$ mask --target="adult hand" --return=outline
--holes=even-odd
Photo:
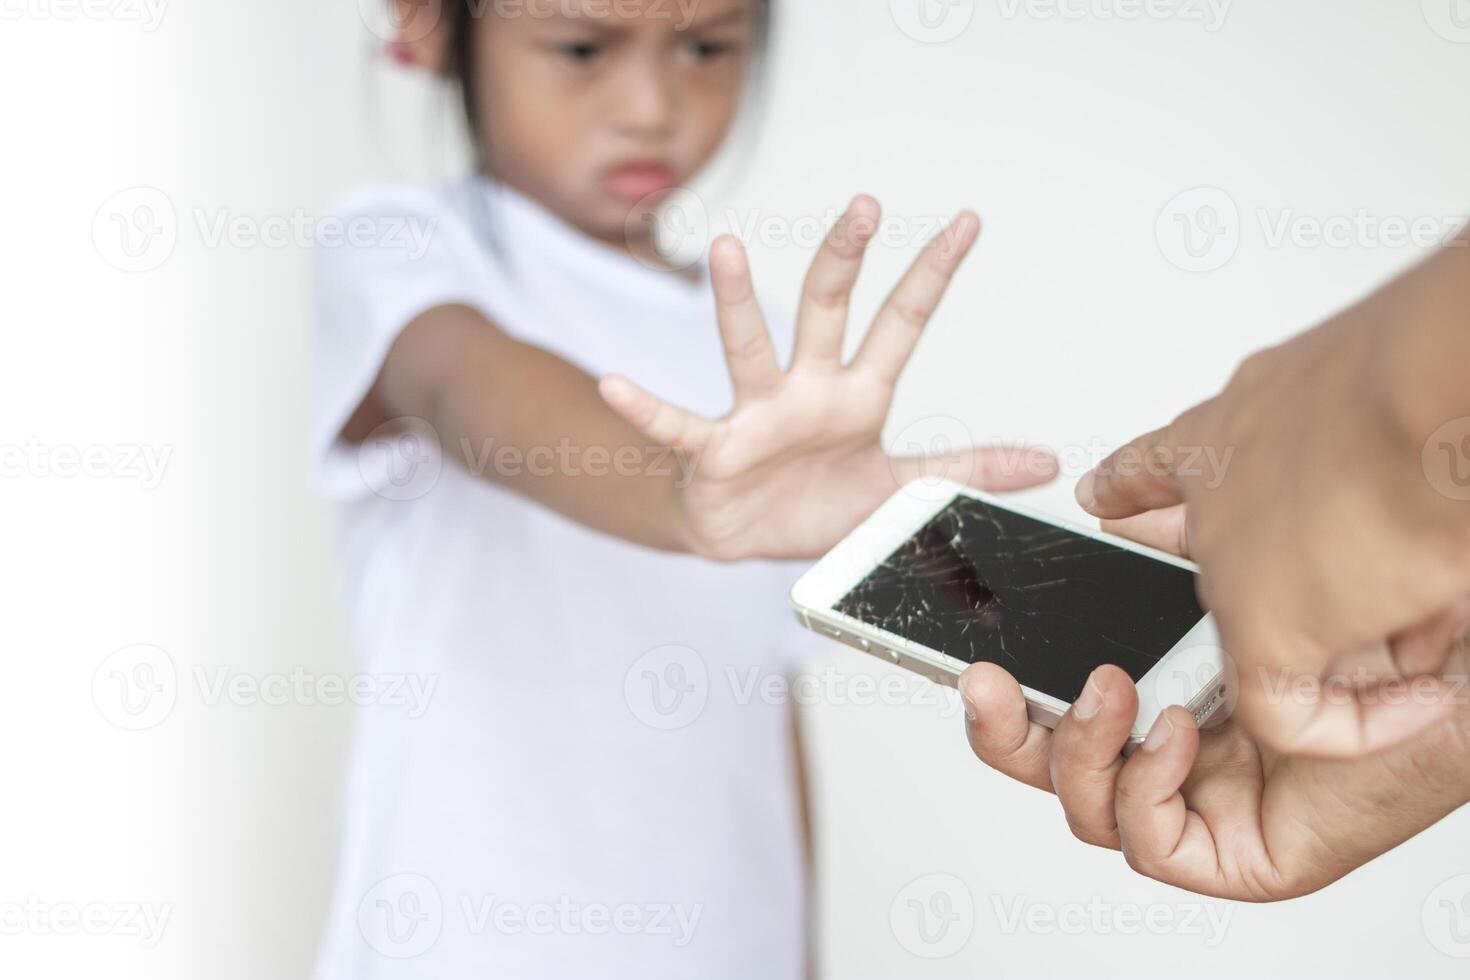
[[[1382,749],[1441,720],[1464,695],[1463,683],[1437,679],[1446,649],[1415,641],[1417,627],[1449,611],[1463,611],[1470,588],[1470,499],[1435,475],[1433,433],[1454,432],[1457,416],[1470,437],[1470,386],[1470,248],[1453,248],[1324,326],[1247,359],[1222,393],[1116,452],[1077,485],[1078,502],[1098,518],[1123,518],[1188,503],[1188,544],[1201,568],[1201,598],[1216,616],[1223,646],[1239,669],[1239,717],[1255,740],[1285,753],[1346,757]],[[1447,444],[1449,452],[1470,453],[1467,445]]]
[[[1185,709],[1169,708],[1129,759],[1119,755],[1137,715],[1136,686],[1121,669],[1105,665],[1093,673],[1084,692],[1054,731],[1029,720],[1019,684],[996,664],[969,667],[961,679],[970,745],[984,763],[1018,780],[1058,795],[1073,833],[1087,843],[1122,851],[1130,866],[1149,877],[1205,895],[1244,901],[1278,901],[1314,892],[1425,829],[1470,800],[1470,706],[1462,705],[1407,741],[1383,753],[1349,760],[1285,756],[1258,742],[1234,719],[1200,732]],[[1459,611],[1422,625],[1417,641],[1462,674],[1470,668],[1470,653],[1455,639],[1470,622],[1470,613]],[[1178,540],[1183,516],[1177,511],[1163,518],[1149,517],[1137,537],[1155,546]]]

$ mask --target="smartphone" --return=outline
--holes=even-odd
[[[1124,539],[1000,502],[990,495],[946,481],[918,481],[901,490],[800,579],[790,595],[798,620],[808,628],[954,688],[967,665],[983,661],[1002,665],[1021,684],[1031,719],[1053,728],[1081,692],[1090,673],[1101,664],[1115,664],[1126,671],[1138,687],[1140,705],[1128,747],[1140,744],[1164,707],[1183,704],[1203,728],[1227,707],[1231,685],[1213,621],[1195,597],[1196,566],[1187,561]]]

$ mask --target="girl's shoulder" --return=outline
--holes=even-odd
[[[362,185],[339,197],[328,206],[326,213],[337,235],[324,241],[327,246],[340,245],[353,249],[372,248],[399,248],[408,240],[423,245],[441,233],[461,238],[467,243],[472,242],[470,213],[474,197],[463,180],[432,185],[382,182]]]
[[[327,213],[335,217],[347,219],[380,215],[428,215],[451,219],[461,212],[468,199],[468,189],[462,179],[432,184],[381,181],[362,184],[339,196],[328,205]]]
[[[362,185],[330,202],[316,239],[313,257],[317,280],[360,280],[403,271],[452,270],[484,266],[487,256],[476,231],[473,214],[475,197],[467,181],[460,180],[431,185],[383,182]]]

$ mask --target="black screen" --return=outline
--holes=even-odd
[[[1092,670],[1102,663],[1117,664],[1138,682],[1204,615],[1196,597],[1193,572],[963,496],[958,496],[836,604],[836,611],[967,663],[989,661],[1005,667],[1023,685],[1068,701],[1076,700]]]

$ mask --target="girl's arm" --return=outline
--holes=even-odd
[[[662,452],[606,406],[598,392],[596,380],[572,364],[540,348],[513,339],[474,308],[445,305],[423,313],[402,332],[391,349],[376,384],[344,432],[351,441],[360,440],[383,423],[399,417],[422,418],[432,424],[447,458],[470,472],[524,494],[586,526],[639,544],[670,551],[688,551],[675,488],[683,463]]]
[[[724,419],[708,420],[661,401],[626,379],[611,375],[599,382],[552,354],[512,339],[477,312],[456,305],[422,314],[398,338],[373,389],[345,434],[359,439],[385,420],[414,415],[432,422],[447,455],[487,479],[510,487],[581,523],[640,544],[722,560],[815,557],[829,549],[899,487],[918,476],[943,476],[991,490],[1014,489],[1050,480],[1057,470],[1051,454],[1017,447],[978,449],[958,447],[946,454],[890,458],[879,443],[898,377],[956,270],[978,236],[979,219],[965,212],[923,251],[877,315],[856,358],[844,365],[841,358],[850,294],[878,220],[877,202],[861,196],[849,207],[815,257],[804,286],[792,366],[782,371],[757,302],[745,253],[734,238],[721,238],[711,250],[711,270],[719,324],[735,394],[735,407]],[[497,465],[496,451],[509,453],[514,465]],[[575,452],[571,466],[564,462],[563,447]]]

